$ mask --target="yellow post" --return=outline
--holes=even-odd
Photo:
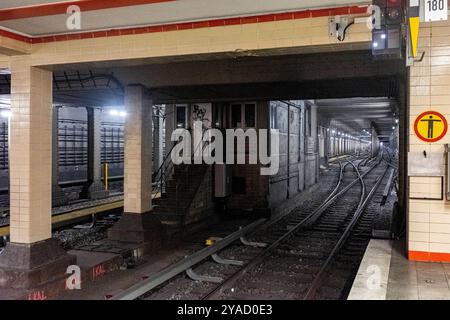
[[[105,163],[104,166],[104,176],[105,190],[108,191],[108,163]]]

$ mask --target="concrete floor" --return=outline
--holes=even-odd
[[[393,242],[385,240],[372,240],[367,249],[348,299],[351,300],[450,300],[450,264],[440,263],[429,263],[408,261],[404,253],[404,243],[400,241]]]

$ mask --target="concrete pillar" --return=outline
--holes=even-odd
[[[313,104],[312,106],[311,104],[311,136],[314,137],[316,148],[315,153],[315,181],[316,183],[319,179],[320,171],[318,147],[318,109],[317,105]]]
[[[163,151],[163,143],[164,139],[163,130],[163,116],[162,111],[160,107],[156,107],[154,111],[155,111],[153,122],[154,126],[153,133],[154,133],[153,140],[153,150],[154,154],[153,158],[154,160],[153,167],[155,171],[160,167],[164,158]]]
[[[161,222],[151,213],[152,175],[152,102],[151,97],[147,89],[140,85],[131,85],[126,87],[125,98],[125,104],[127,115],[125,122],[124,137],[125,154],[124,169],[124,213],[122,218],[113,228],[109,229],[109,239],[137,243],[145,242],[150,244],[152,248],[160,246],[163,232]]]
[[[374,157],[378,154],[379,146],[379,142],[378,138],[377,133],[374,127],[372,127],[372,131],[371,148],[371,153],[372,157]]]
[[[52,207],[62,206],[68,204],[69,201],[67,196],[59,185],[59,143],[58,139],[59,123],[59,112],[60,106],[53,106],[52,129]]]
[[[103,199],[109,197],[109,192],[105,190],[105,187],[101,179],[101,172],[102,168],[101,159],[101,108],[92,108],[88,107],[87,109],[88,147],[88,155],[87,178],[87,183],[83,189],[81,195],[82,198],[86,198],[94,200]]]
[[[26,57],[13,57],[11,61],[11,90],[10,151],[10,240],[0,257],[0,288],[34,288],[60,278],[65,274],[67,266],[75,262],[75,257],[68,255],[51,237],[52,223],[51,219],[52,189],[52,72],[50,71],[30,66]]]

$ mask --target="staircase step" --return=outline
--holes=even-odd
[[[164,191],[161,198],[155,199],[153,203],[155,203],[154,212],[164,224],[174,226],[181,225],[184,221],[188,208],[192,201],[199,187],[202,182],[209,167],[208,165],[203,164],[201,165],[183,165],[175,166],[172,177],[166,181]]]
[[[189,206],[191,201],[189,199],[181,200],[175,201],[177,200],[171,199],[158,199],[154,201],[154,204],[158,206],[159,207],[173,207],[186,208]]]
[[[178,214],[185,213],[186,209],[186,208],[179,207],[173,206],[163,205],[165,206],[155,206],[154,208],[154,212],[157,213],[170,213],[177,214],[178,211]]]
[[[165,213],[157,212],[152,213],[158,218],[161,220],[165,220],[170,221],[179,220],[183,218],[184,218],[185,215],[183,214]]]
[[[186,194],[192,195],[196,190],[197,189],[192,187],[182,186],[180,185],[178,188],[178,193],[181,194],[183,193]],[[173,194],[175,195],[177,189],[176,186],[175,186],[168,184],[165,189],[166,192],[164,193],[169,194]]]

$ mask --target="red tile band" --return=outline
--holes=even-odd
[[[68,9],[71,5],[75,5],[79,7],[81,11],[89,11],[107,9],[131,6],[140,5],[144,5],[177,1],[175,0],[99,0],[79,0],[75,1],[70,1],[35,5],[4,9],[0,9],[0,21],[1,21],[38,17],[62,14],[66,14]]]
[[[409,250],[408,255],[409,260],[415,261],[426,262],[450,262],[450,253],[444,253],[426,252],[414,251],[410,251]]]
[[[11,32],[0,30],[0,36],[2,36],[29,43],[43,43],[103,37],[108,37],[159,32],[164,32],[202,28],[207,28],[249,24],[256,23],[261,23],[286,20],[292,20],[340,15],[345,14],[362,14],[367,13],[367,7],[350,6],[352,7],[342,7],[326,9],[310,10],[306,10],[294,12],[283,13],[244,17],[202,21],[189,23],[170,24],[154,26],[134,28],[114,29],[106,31],[99,31],[40,37],[28,37],[16,34]]]

